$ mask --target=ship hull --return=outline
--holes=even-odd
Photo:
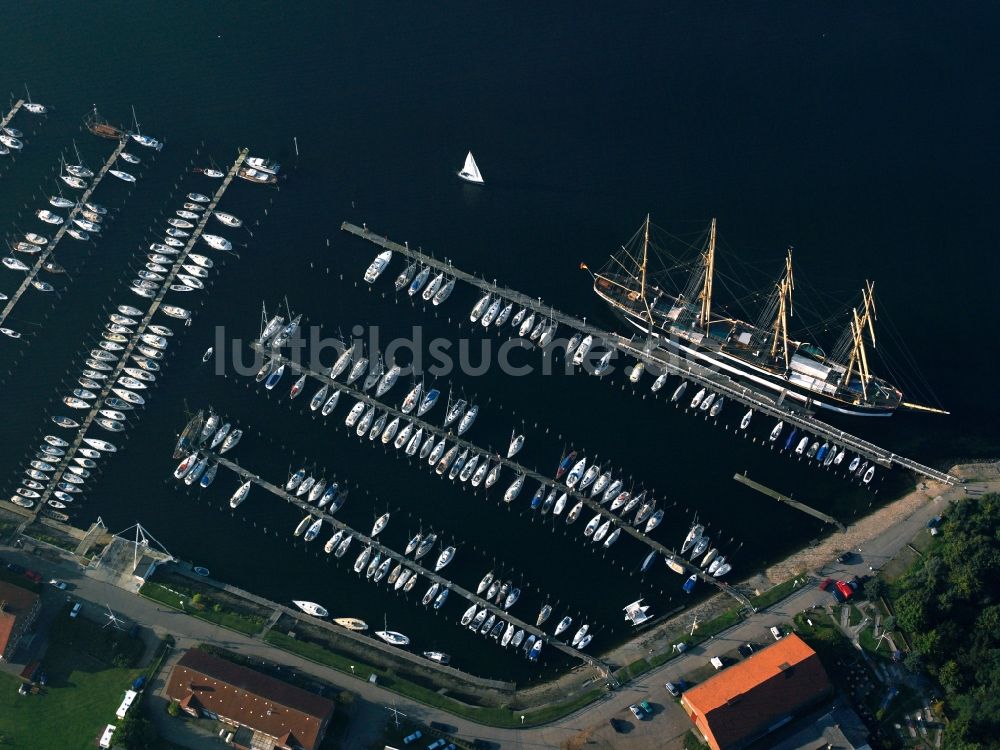
[[[889,417],[896,411],[894,407],[869,404],[855,404],[831,398],[804,388],[776,374],[719,351],[709,350],[684,339],[654,323],[651,331],[657,343],[671,355],[693,362],[705,368],[722,371],[727,375],[755,390],[763,390],[770,396],[774,394],[794,401],[807,409],[819,408],[833,412],[852,416]],[[650,325],[646,318],[621,307],[601,296],[618,317],[644,334],[650,334]]]

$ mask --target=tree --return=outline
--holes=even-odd
[[[112,747],[121,747],[127,750],[155,750],[158,744],[158,734],[154,725],[141,714],[138,706],[133,706],[122,721],[118,725],[113,735],[111,743]]]
[[[167,712],[170,716],[175,717],[179,716],[181,712],[178,701],[173,700],[168,703]]]
[[[877,577],[873,577],[864,584],[864,594],[869,600],[876,601],[887,593],[887,587],[883,580]]]

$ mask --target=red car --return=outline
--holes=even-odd
[[[37,572],[33,570],[28,570],[24,573],[24,577],[25,577],[34,582],[37,583],[41,581],[41,575]]]
[[[849,599],[855,594],[855,590],[847,583],[843,581],[837,581],[835,585],[837,589],[845,598],[845,599]]]
[[[834,583],[833,579],[827,578],[819,584],[819,590],[825,591]]]

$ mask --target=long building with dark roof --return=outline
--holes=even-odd
[[[185,653],[171,671],[165,690],[167,696],[189,715],[216,719],[234,727],[233,746],[247,750],[315,750],[321,742],[334,712],[334,702],[284,682],[197,649],[191,649]]]

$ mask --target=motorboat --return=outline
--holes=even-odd
[[[179,218],[170,218],[167,223],[172,226],[177,228],[184,229],[190,229],[194,228],[194,224],[187,220]]]
[[[414,554],[414,559],[419,560],[428,554],[437,542],[437,536],[434,532],[426,536],[418,545]]]
[[[588,334],[582,340],[576,349],[572,361],[575,366],[581,366],[592,347],[594,342],[594,339],[592,335]]]
[[[483,314],[480,321],[483,327],[486,328],[490,326],[498,315],[503,299],[498,296],[490,305]]]
[[[571,489],[573,489],[582,477],[584,473],[587,461],[586,457],[579,459],[568,474],[566,478],[566,486]]]
[[[691,547],[695,545],[698,540],[702,538],[704,531],[704,526],[700,524],[694,524],[685,538],[680,549],[681,554],[685,554]]]
[[[394,386],[398,379],[401,369],[399,366],[394,364],[379,380],[376,390],[376,397],[380,397],[390,390]]]
[[[436,404],[439,398],[440,394],[439,390],[435,389],[430,389],[421,401],[417,411],[417,416],[422,416]]]
[[[469,409],[462,417],[457,428],[457,434],[460,436],[470,429],[478,414],[479,409],[478,405],[472,405]]]
[[[449,564],[453,559],[457,549],[453,546],[449,546],[440,553],[435,563],[435,572],[439,571]]]
[[[412,297],[420,291],[426,283],[430,273],[430,266],[424,266],[416,275],[415,277],[408,287],[408,295]]]
[[[49,204],[56,208],[73,208],[76,204],[75,202],[60,195],[49,197]]]
[[[54,291],[54,286],[47,282],[35,279],[31,281],[31,285],[39,291],[48,292]]]
[[[202,238],[208,245],[214,249],[222,251],[228,251],[232,249],[232,243],[228,240],[220,236],[212,234],[205,233],[202,234]]]
[[[607,535],[611,526],[611,520],[607,519],[593,533],[592,542],[597,543],[601,542]]]
[[[697,583],[698,579],[696,574],[692,574],[691,576],[686,579],[682,587],[685,593],[691,593],[694,589]]]
[[[0,133],[0,143],[1,143],[11,149],[20,151],[23,147],[23,142],[19,139],[6,133]]]
[[[525,478],[525,474],[519,474],[509,486],[504,495],[504,502],[509,504],[518,496],[523,486]]]
[[[454,277],[447,280],[433,295],[432,304],[435,306],[439,306],[449,298],[455,287],[456,283],[456,279]]]
[[[386,250],[377,255],[367,269],[364,275],[364,279],[367,283],[371,284],[375,282],[390,263],[392,256],[392,251]]]
[[[40,252],[40,246],[30,242],[19,241],[15,245],[15,250],[27,254],[32,255]]]
[[[25,234],[25,239],[29,242],[35,245],[42,246],[48,243],[48,238],[42,235],[36,233],[30,232]]]
[[[273,160],[261,157],[247,157],[246,164],[250,167],[272,175],[277,175],[280,170],[280,164]]]
[[[290,399],[294,399],[301,393],[306,381],[307,375],[303,373],[293,384],[290,390]]]
[[[644,531],[648,534],[658,526],[662,522],[665,512],[663,509],[657,509],[650,517],[647,521]]]
[[[213,462],[206,469],[199,482],[200,488],[207,488],[214,480],[218,470],[218,462]]]
[[[701,388],[695,395],[692,399],[690,406],[691,409],[695,409],[699,407],[708,392],[705,388]]]
[[[444,273],[442,272],[436,275],[422,292],[422,299],[425,301],[430,301],[434,298],[444,282]]]
[[[369,364],[369,360],[362,356],[355,360],[349,372],[345,382],[349,385],[353,383],[363,375]]]
[[[44,222],[53,225],[59,225],[64,222],[64,218],[61,216],[45,209],[36,210],[36,216]]]
[[[318,604],[312,602],[300,600],[293,600],[293,603],[301,610],[307,614],[321,618],[329,617],[329,613],[325,608]]]
[[[2,262],[4,266],[11,270],[26,272],[29,270],[29,267],[19,259],[9,256],[3,258]]]
[[[265,381],[265,388],[268,390],[272,390],[281,378],[285,368],[284,362],[272,371]]]
[[[525,438],[523,434],[512,435],[512,437],[508,447],[507,458],[510,459],[520,451],[524,444]]]

